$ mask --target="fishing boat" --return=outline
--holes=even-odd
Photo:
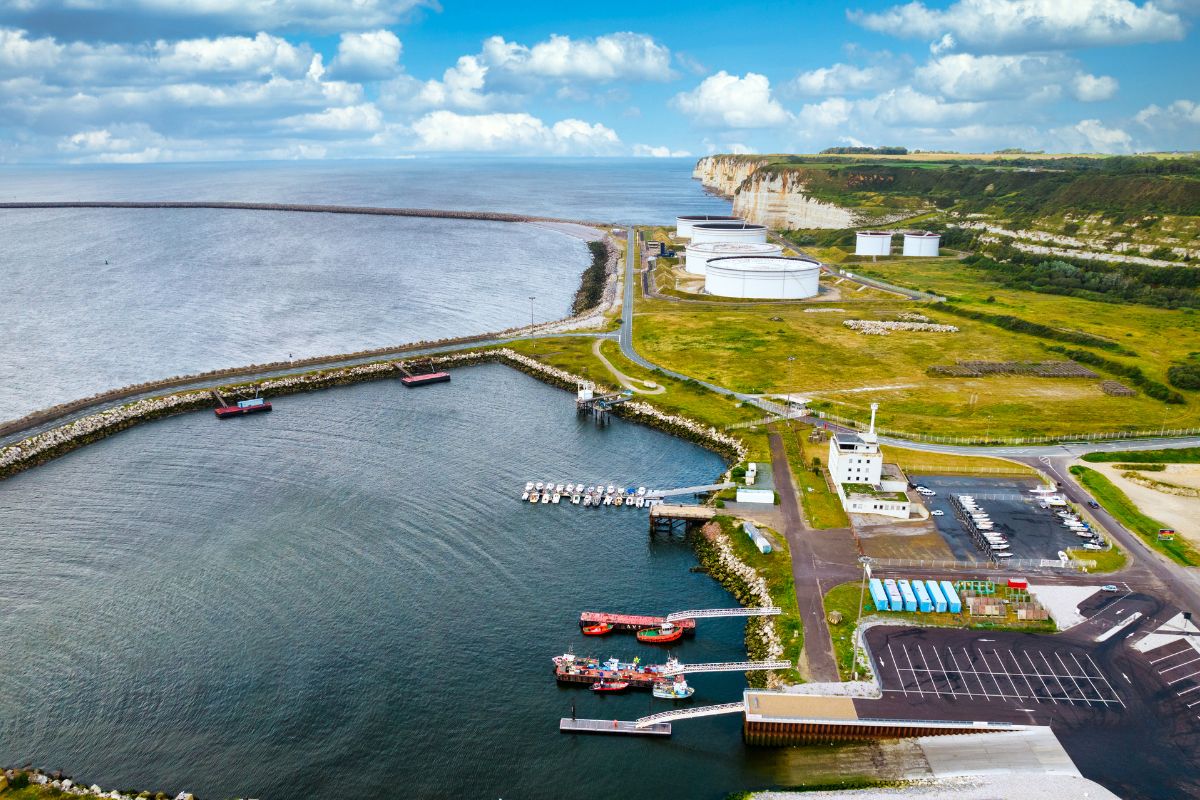
[[[220,419],[260,412],[268,412],[272,410],[271,403],[261,398],[254,398],[237,402],[236,405],[219,407],[215,409],[214,414]]]
[[[660,699],[679,700],[690,698],[694,693],[694,688],[688,685],[683,675],[679,675],[672,681],[660,681],[655,683],[652,690],[653,696]]]
[[[581,628],[583,635],[594,636],[599,636],[609,634],[614,628],[614,624],[605,622],[601,622],[584,626]]]
[[[599,693],[615,693],[622,692],[628,689],[631,684],[627,681],[618,681],[602,680],[591,685],[591,691]]]
[[[636,637],[639,642],[655,644],[662,644],[674,642],[681,638],[683,634],[683,629],[669,622],[664,622],[659,627],[643,629],[636,632]]]
[[[535,491],[535,492],[530,493],[528,500],[531,504],[536,504],[539,500],[539,493]]]

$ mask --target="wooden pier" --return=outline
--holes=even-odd
[[[581,414],[590,413],[597,424],[603,425],[607,423],[609,413],[617,406],[632,399],[633,395],[632,391],[599,395],[595,395],[590,384],[579,389],[576,402],[577,413]]]
[[[580,614],[580,627],[601,623],[610,623],[617,631],[635,631],[652,628],[657,628],[669,620],[665,617],[645,615],[619,614],[603,612],[593,612],[585,611]],[[678,627],[683,629],[685,635],[694,634],[696,624],[694,619],[680,619],[672,622]]]
[[[672,725],[667,722],[656,723],[639,728],[637,723],[632,721],[560,718],[560,733],[611,734],[642,736],[671,736]]]
[[[705,506],[675,505],[660,503],[651,507],[649,514],[650,534],[662,533],[669,535],[681,531],[685,533],[710,521],[716,516],[717,510],[711,507]]]

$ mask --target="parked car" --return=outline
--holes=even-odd
[[[939,509],[935,509],[930,512],[932,516],[942,516],[944,515],[944,511]]]
[[[1099,509],[1100,507],[1099,503],[1094,500],[1088,500],[1087,505],[1091,508],[1095,509]]]
[[[1119,591],[1119,586],[1112,584],[1108,584],[1101,587],[1101,591],[1108,592],[1115,592]]]

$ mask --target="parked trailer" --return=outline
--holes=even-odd
[[[939,613],[947,612],[947,600],[937,581],[931,579],[925,581],[926,587],[934,606],[934,610]]]
[[[869,582],[869,589],[871,596],[872,602],[876,611],[890,611],[890,605],[887,593],[881,580],[877,578],[872,578]]]
[[[897,586],[903,599],[903,607],[905,611],[914,612],[917,610],[917,599],[915,594],[909,581],[905,579],[901,579],[897,581]]]
[[[912,587],[916,596],[919,611],[926,613],[930,613],[933,609],[931,599],[922,580],[917,579],[912,582]]]
[[[890,611],[899,611],[903,610],[903,603],[901,594],[894,579],[885,579],[884,586],[889,602]]]
[[[944,580],[940,582],[940,586],[946,599],[949,613],[961,613],[962,609],[962,604],[959,596],[950,581]]]

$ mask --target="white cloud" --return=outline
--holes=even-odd
[[[377,80],[391,77],[398,72],[402,46],[400,40],[393,32],[386,30],[378,30],[364,33],[345,33],[341,36],[337,53],[329,69],[330,73],[338,77],[356,80]]]
[[[671,101],[672,106],[691,118],[699,125],[729,128],[765,128],[785,125],[792,116],[773,98],[768,77],[750,71],[743,78],[721,71],[706,78],[694,90],[677,94]]]
[[[797,118],[803,125],[820,128],[831,128],[842,125],[848,121],[854,109],[854,103],[844,98],[835,97],[826,99],[817,104],[805,104]]]
[[[673,150],[666,146],[651,146],[643,144],[635,144],[632,149],[632,154],[636,157],[671,158],[688,157],[692,154],[685,150]]]
[[[1091,75],[1083,72],[1076,60],[1060,54],[975,55],[964,53],[942,55],[917,68],[914,74],[915,81],[922,89],[954,100],[973,100],[1011,98],[1035,102],[1055,99],[1061,95],[1064,87],[1068,87],[1078,99],[1090,101],[1106,99],[1116,92],[1117,83],[1112,77]]]
[[[1137,113],[1134,118],[1136,122],[1150,129],[1176,129],[1189,126],[1200,126],[1200,104],[1186,99],[1180,99],[1163,108],[1155,104],[1148,106]]]
[[[830,67],[825,67],[803,72],[790,84],[790,88],[798,94],[819,96],[824,95],[837,95],[881,88],[895,78],[891,71],[878,67],[859,67],[842,63],[837,63]]]
[[[172,42],[158,41],[154,46],[154,57],[161,69],[177,74],[213,73],[254,74],[263,75],[276,74],[297,75],[304,74],[312,59],[311,50],[306,46],[298,47],[281,38],[260,32],[253,39],[239,36],[228,36],[211,39],[194,39]]]
[[[648,35],[629,32],[620,32],[589,39],[575,39],[557,34],[530,47],[494,35],[483,43],[481,60],[491,68],[517,76],[592,82],[607,82],[623,80],[667,81],[677,77],[670,67],[671,51]]]
[[[1079,73],[1073,80],[1074,95],[1078,99],[1085,102],[1095,102],[1109,99],[1115,95],[1119,85],[1116,79],[1109,76],[1097,76],[1085,73]]]
[[[438,110],[425,115],[411,125],[417,136],[416,149],[433,151],[474,151],[537,154],[577,154],[592,155],[614,152],[620,140],[614,131],[600,124],[591,124],[575,119],[567,119],[548,126],[540,119],[527,113],[499,113],[464,115],[444,110]]]
[[[358,105],[330,108],[320,112],[293,116],[280,120],[280,125],[293,131],[307,132],[366,133],[377,131],[383,127],[383,120],[381,112],[371,102]]]
[[[756,154],[758,151],[754,148],[745,144],[737,142],[733,142],[728,144],[726,151],[735,155],[749,155]]]
[[[1072,126],[1056,128],[1051,132],[1072,152],[1126,153],[1132,150],[1132,137],[1124,129],[1107,127],[1096,119],[1085,119]]]
[[[890,35],[944,40],[945,34],[951,34],[952,40],[980,51],[1008,51],[1062,49],[1179,40],[1183,38],[1185,26],[1179,15],[1164,10],[1153,2],[1138,4],[1129,0],[958,0],[943,10],[929,7],[919,0],[875,13],[858,11],[848,12],[851,19],[869,29]]]
[[[27,74],[31,72],[39,73],[56,65],[64,48],[51,38],[29,39],[26,31],[0,27],[0,74]]]

